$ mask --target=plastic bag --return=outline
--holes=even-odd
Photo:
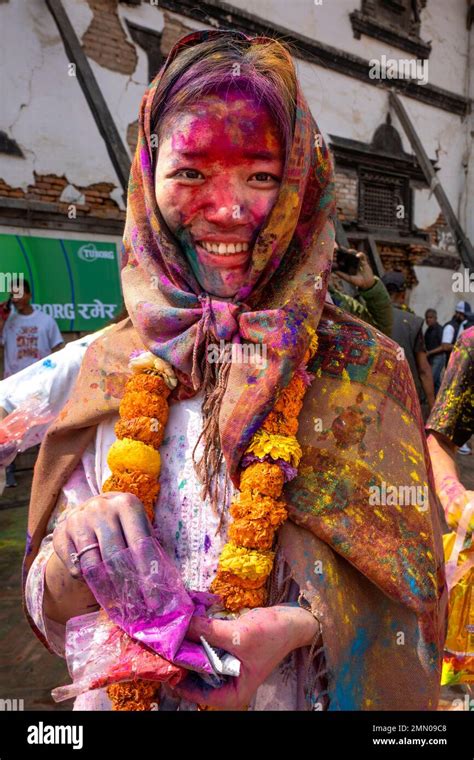
[[[0,423],[0,464],[7,465],[14,459],[8,460],[8,448],[16,455],[19,451],[23,451],[41,440],[42,436],[36,441],[34,437],[34,431],[50,423],[54,417],[48,401],[40,395],[35,395],[24,401],[21,406],[6,416]]]
[[[51,693],[54,700],[58,702],[75,697],[87,691],[105,687],[113,683],[142,679],[168,684],[174,688],[183,679],[189,671],[167,661],[130,637],[101,611],[71,618],[66,624],[66,662],[74,683],[54,688]]]
[[[109,559],[83,572],[83,577],[97,600],[110,619],[132,638],[147,646],[165,659],[190,669],[208,673],[213,672],[207,656],[201,645],[184,639],[192,617],[195,613],[202,614],[219,598],[214,595],[200,592],[188,592],[184,586],[177,568],[167,556],[154,535],[137,541],[125,549],[116,553]]]
[[[443,664],[441,684],[474,683],[474,548],[472,536],[468,539],[466,548],[466,536],[467,528],[474,512],[474,502],[470,502],[464,509],[457,532],[446,534],[443,538],[446,566],[446,575],[449,593],[449,606],[448,627]]]

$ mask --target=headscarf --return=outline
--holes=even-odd
[[[247,444],[272,408],[277,390],[287,386],[311,339],[304,325],[317,328],[324,303],[333,249],[334,184],[332,167],[327,148],[300,89],[296,83],[296,116],[293,136],[277,199],[254,244],[246,283],[231,300],[220,299],[202,291],[178,242],[168,231],[157,206],[154,183],[151,112],[163,72],[181,51],[223,34],[246,41],[249,45],[270,42],[268,38],[248,38],[239,32],[211,31],[193,33],[183,38],[171,51],[163,69],[147,90],[141,104],[138,129],[138,143],[131,169],[123,250],[122,282],[125,300],[132,322],[148,350],[172,364],[190,396],[203,387],[207,392],[204,424],[206,448],[201,473],[204,479],[211,461],[215,475],[222,457],[211,456],[213,446],[223,454],[231,480],[238,486],[238,465]],[[205,357],[209,341],[232,343],[250,342],[266,348],[265,366],[242,362],[230,362],[213,369]],[[289,67],[294,65],[287,53]]]

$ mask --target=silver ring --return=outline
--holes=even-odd
[[[78,552],[72,552],[70,555],[71,560],[74,565],[78,565],[81,555],[85,553],[87,551],[94,548],[98,548],[100,547],[99,543],[95,543],[88,545],[82,549]]]

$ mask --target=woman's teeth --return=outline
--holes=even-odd
[[[242,252],[248,251],[248,243],[235,243],[230,244],[209,242],[205,241],[200,241],[200,245],[205,248],[208,252],[215,253],[222,255],[229,255]]]

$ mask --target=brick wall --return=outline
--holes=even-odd
[[[59,204],[58,211],[67,215],[71,202],[60,202],[62,191],[70,184],[65,176],[60,177],[52,174],[42,175],[35,173],[35,182],[27,187],[26,191],[21,188],[16,188],[9,185],[0,178],[0,196],[12,198],[26,199]],[[110,196],[110,192],[116,188],[113,183],[102,182],[92,184],[88,186],[75,186],[84,197],[84,203],[74,203],[77,216],[88,216],[122,220],[125,219],[125,213]]]
[[[110,70],[129,75],[134,72],[137,64],[137,55],[135,47],[128,39],[117,12],[118,0],[87,0],[88,4],[94,15],[88,28],[82,38],[82,45],[86,55],[100,65]]]
[[[338,216],[341,221],[357,221],[358,199],[358,177],[356,171],[336,169],[335,174],[336,192]]]

